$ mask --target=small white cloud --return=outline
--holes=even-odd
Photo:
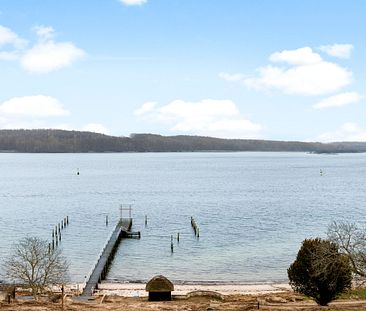
[[[320,46],[320,50],[332,56],[345,59],[349,58],[352,50],[353,49],[353,45],[351,44],[334,44],[332,45],[326,45]]]
[[[348,122],[348,123],[343,124],[340,128],[334,131],[324,133],[318,136],[314,139],[311,140],[313,141],[326,142],[332,142],[351,141],[355,142],[362,141],[366,141],[366,129],[365,129],[361,127],[357,124],[352,122]]]
[[[219,77],[227,81],[234,82],[238,81],[242,81],[246,76],[242,74],[238,73],[234,74],[224,73],[226,72],[221,72],[220,74],[219,72]]]
[[[171,131],[197,135],[209,136],[227,138],[257,138],[261,137],[262,126],[247,119],[242,116],[234,102],[230,100],[223,100],[206,99],[196,102],[189,102],[181,100],[175,100],[168,104],[157,108],[156,105],[151,105],[148,110],[145,103],[138,111],[146,110],[144,113],[135,114],[149,121],[169,125]]]
[[[19,48],[23,47],[25,45],[26,41],[22,39],[14,32],[10,29],[1,25],[0,26],[0,47],[5,45],[9,45]]]
[[[65,116],[70,113],[66,110],[65,110],[59,101],[55,98],[48,96],[40,95],[35,96],[14,97],[0,104],[0,116],[7,117],[30,118],[43,118],[61,116]]]
[[[146,0],[121,0],[119,1],[128,6],[138,5],[142,5],[146,3],[148,1]]]
[[[49,26],[35,26],[33,29],[36,33],[40,41],[44,41],[51,40],[54,36],[55,31],[54,31],[53,27]]]
[[[0,51],[0,60],[6,61],[15,60],[19,60],[21,67],[31,73],[46,73],[57,70],[70,65],[76,61],[84,57],[86,53],[81,49],[77,47],[71,42],[57,42],[53,40],[54,36],[54,28],[47,26],[37,26],[33,28],[38,37],[38,42],[33,45],[30,49],[25,49],[25,40],[21,39],[18,35],[9,29],[0,25],[0,47],[3,45],[11,45],[14,49],[14,51]]]
[[[141,107],[134,111],[134,115],[138,116],[143,115],[152,111],[153,111],[157,103],[155,102],[145,102]]]
[[[322,61],[322,59],[319,54],[315,53],[314,53],[310,47],[305,47],[294,50],[285,50],[280,52],[276,52],[271,55],[270,56],[270,61],[275,62],[285,62],[292,65],[305,65],[318,63]]]
[[[77,60],[81,59],[85,56],[85,52],[75,46],[72,42],[59,43],[50,41],[37,44],[25,53],[21,58],[21,64],[24,69],[32,73],[46,73],[57,70],[70,65]]]
[[[109,134],[109,130],[104,126],[102,124],[96,123],[91,123],[87,124],[80,129],[81,131],[85,131],[97,133],[104,134]]]
[[[313,106],[314,109],[321,109],[335,107],[339,107],[347,105],[361,101],[361,97],[358,93],[354,92],[346,92],[344,93],[338,94],[324,99]]]

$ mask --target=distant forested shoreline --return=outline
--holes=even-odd
[[[45,153],[76,153],[99,152],[187,152],[210,151],[220,151],[224,152],[235,151],[294,152],[327,153],[351,153],[366,152],[366,142],[342,142],[326,143],[291,141],[255,140],[251,139],[224,139],[209,137],[180,135],[178,136],[164,136],[153,134],[131,134],[130,137],[118,137],[89,132],[42,129],[37,130],[0,130],[0,152]]]

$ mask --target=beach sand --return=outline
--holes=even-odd
[[[288,284],[283,283],[281,284],[264,283],[262,284],[209,284],[211,285],[203,284],[192,284],[174,285],[174,291],[171,295],[185,295],[190,292],[197,291],[212,291],[217,292],[223,295],[243,295],[250,294],[255,295],[255,294],[278,293],[292,290]],[[145,290],[146,284],[138,283],[115,283],[103,282],[98,286],[100,294],[116,295],[126,297],[146,297],[149,295]]]
[[[332,303],[329,308],[317,306],[315,302],[301,295],[294,293],[287,284],[272,284],[268,283],[260,284],[190,284],[174,285],[173,301],[157,302],[148,302],[145,284],[139,283],[111,283],[105,282],[100,284],[100,288],[90,300],[80,300],[71,294],[79,286],[74,284],[67,287],[67,293],[64,303],[64,310],[61,303],[60,293],[53,294],[57,299],[50,303],[50,296],[41,296],[38,302],[23,296],[20,291],[16,300],[8,304],[0,298],[0,311],[39,311],[66,310],[70,311],[109,310],[144,311],[203,311],[212,310],[216,311],[257,310],[264,310],[279,311],[292,310],[321,311],[350,310],[356,311],[366,310],[366,301],[355,298],[348,300],[338,300]]]

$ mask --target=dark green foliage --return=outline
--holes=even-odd
[[[295,260],[288,270],[288,276],[292,287],[295,291],[308,296],[314,298],[317,303],[321,305],[326,305],[340,294],[351,287],[352,275],[348,258],[339,252],[337,245],[327,240],[317,239],[308,239],[304,240]]]

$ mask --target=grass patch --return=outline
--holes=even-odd
[[[347,292],[342,294],[339,298],[344,299],[366,299],[366,288],[355,288],[357,289],[353,289]]]

